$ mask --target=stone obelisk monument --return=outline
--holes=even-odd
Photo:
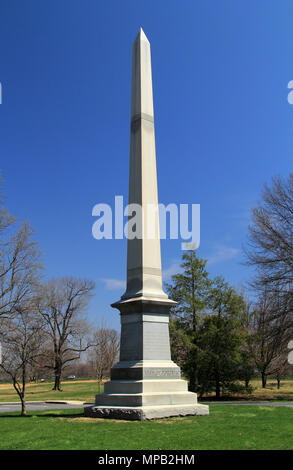
[[[179,367],[171,360],[168,323],[170,307],[175,304],[162,290],[161,260],[158,211],[154,211],[152,218],[147,217],[147,206],[158,207],[153,101],[150,43],[141,28],[133,44],[130,153],[129,204],[139,204],[143,210],[139,214],[142,237],[138,238],[128,237],[127,270],[127,288],[121,300],[111,305],[120,310],[121,324],[120,360],[111,370],[111,380],[105,384],[104,393],[96,396],[95,406],[85,408],[85,416],[138,420],[176,416],[209,414],[208,406],[197,404],[197,394],[187,391],[187,382],[182,380]],[[152,236],[147,235],[150,223]]]

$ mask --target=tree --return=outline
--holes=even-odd
[[[37,283],[41,266],[40,257],[40,253],[35,242],[31,240],[33,232],[28,223],[24,223],[19,229],[13,232],[14,224],[11,220],[4,216],[5,222],[2,214],[2,231],[0,227],[0,319],[7,318],[15,314],[18,305],[32,295],[33,286]]]
[[[40,258],[40,253],[37,247],[37,243],[32,240],[33,231],[28,222],[19,225],[14,217],[8,211],[4,206],[2,199],[0,197],[0,321],[14,315],[19,304],[26,301],[32,295],[32,288],[39,279],[41,265]],[[1,175],[0,177],[0,187],[1,185]]]
[[[255,374],[255,364],[253,358],[251,354],[250,349],[251,336],[253,332],[252,327],[252,306],[250,302],[246,299],[244,299],[244,308],[240,318],[242,329],[242,339],[240,347],[241,364],[240,365],[240,375],[241,379],[245,381],[245,387],[248,391],[250,385],[250,381]]]
[[[184,272],[172,276],[172,284],[167,284],[166,287],[169,297],[178,302],[176,306],[171,309],[171,349],[174,356],[174,339],[176,336],[172,330],[180,331],[181,343],[186,346],[182,348],[182,353],[185,358],[183,362],[183,372],[189,377],[189,386],[190,390],[196,392],[198,388],[198,355],[199,353],[197,344],[200,315],[207,307],[208,298],[211,282],[205,269],[207,261],[202,259],[198,258],[195,251],[190,251],[183,254],[181,267]]]
[[[169,331],[170,337],[171,355],[173,360],[181,369],[185,374],[188,378],[191,375],[187,373],[187,365],[189,362],[190,352],[192,348],[192,344],[190,343],[188,335],[182,326],[181,329],[179,325],[180,320],[176,319],[171,316],[169,320]]]
[[[200,391],[201,396],[205,393],[212,391],[216,391],[216,398],[219,399],[222,392],[230,391],[234,392],[240,389],[236,385],[236,381],[239,380],[239,365],[240,361],[239,350],[239,336],[235,327],[234,322],[231,318],[226,318],[221,315],[210,314],[205,317],[202,324],[200,332],[200,339],[199,344],[202,352],[199,364]]]
[[[94,287],[94,283],[86,279],[78,279],[71,277],[54,279],[40,286],[36,301],[37,305],[37,310],[44,321],[46,325],[46,329],[51,347],[49,353],[44,353],[47,358],[47,362],[46,367],[54,370],[55,380],[53,390],[57,390],[61,391],[61,381],[62,373],[67,364],[75,360],[80,358],[81,353],[87,350],[90,346],[86,338],[88,331],[88,327],[84,319],[86,312]]]
[[[39,357],[44,334],[43,326],[39,319],[32,310],[31,303],[26,301],[18,305],[14,317],[6,320],[3,322],[0,334],[0,340],[2,344],[2,361],[0,364],[0,369],[12,380],[13,386],[21,401],[21,416],[26,415],[26,385],[30,375],[30,371]]]
[[[239,294],[221,277],[216,277],[212,282],[205,268],[206,261],[198,258],[195,252],[183,254],[183,272],[172,277],[173,283],[167,286],[169,296],[179,303],[171,309],[170,334],[172,356],[189,379],[191,390],[202,394],[212,390],[216,391],[217,399],[223,391],[238,391],[243,388],[239,382],[243,373],[243,357],[241,349],[244,339],[244,330],[242,323],[246,307],[245,299]]]
[[[215,277],[209,296],[209,304],[210,312],[205,315],[199,330],[198,339],[198,345],[201,351],[199,365],[199,374],[201,386],[201,394],[215,389],[217,399],[221,397],[221,392],[230,391],[239,391],[242,387],[236,382],[240,379],[241,359],[241,345],[243,332],[240,320],[244,310],[245,304],[243,297],[236,292],[222,277]]]
[[[288,352],[289,351],[285,350],[279,354],[272,362],[270,367],[271,371],[270,375],[274,378],[275,378],[277,382],[277,386],[278,390],[280,389],[281,385],[281,379],[286,377],[288,374],[289,369],[288,356]]]
[[[283,302],[277,297],[265,291],[259,297],[252,315],[252,332],[249,341],[250,354],[253,358],[256,366],[261,375],[262,383],[262,387],[266,388],[267,376],[273,373],[272,365],[283,352],[287,346],[291,333],[291,314],[287,312],[282,312]]]
[[[111,369],[118,359],[119,345],[119,337],[118,332],[114,329],[109,329],[104,326],[102,326],[94,333],[92,342],[93,346],[89,354],[89,358],[90,358],[94,367],[96,376],[98,379],[98,385],[99,389],[98,391],[100,394],[101,388],[101,384],[106,376],[109,376]]]
[[[256,267],[256,278],[254,281],[254,286],[262,291],[264,290],[273,296],[278,295],[279,301],[284,303],[291,312],[291,325],[293,325],[293,215],[293,174],[292,172],[287,180],[277,177],[273,178],[271,187],[265,184],[262,196],[262,202],[252,210],[252,222],[249,228],[249,237],[248,246],[246,250],[247,262],[248,264]],[[279,315],[284,313],[284,308],[275,313]]]

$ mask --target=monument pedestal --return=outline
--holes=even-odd
[[[188,391],[186,381],[181,379],[180,368],[171,360],[169,340],[169,309],[175,303],[167,299],[132,299],[113,304],[121,311],[121,344],[120,361],[111,370],[111,380],[104,385],[104,393],[96,396],[95,406],[85,408],[85,416],[92,417],[109,418],[133,420],[141,420],[177,416],[209,414],[209,406],[198,404],[196,394]]]

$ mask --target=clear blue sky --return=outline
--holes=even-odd
[[[2,0],[0,6],[0,81],[2,85],[3,103],[0,107],[0,162],[8,208],[20,219],[29,219],[35,230],[35,236],[43,250],[47,276],[73,275],[95,279],[97,287],[90,311],[92,321],[97,322],[103,317],[111,326],[119,327],[119,315],[108,305],[120,297],[126,269],[126,241],[95,241],[91,234],[93,205],[100,202],[113,203],[115,195],[123,195],[127,200],[128,186],[131,59],[132,44],[141,25],[151,42],[153,75],[159,197],[162,203],[201,203],[201,244],[198,255],[209,259],[208,267],[212,275],[221,274],[237,287],[247,280],[250,271],[241,264],[241,247],[245,243],[250,209],[259,199],[263,184],[277,174],[287,176],[292,169],[293,108],[287,101],[287,84],[293,77],[293,1],[122,0],[41,0]],[[165,277],[175,272],[181,257],[180,241],[163,241],[162,260]]]

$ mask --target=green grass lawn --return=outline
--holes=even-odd
[[[78,379],[74,381],[62,381],[62,392],[52,391],[53,382],[33,383],[27,385],[26,401],[32,401],[59,400],[78,400],[84,402],[94,402],[94,398],[98,391],[98,385],[96,380],[84,380]],[[252,395],[235,395],[224,398],[238,399],[261,400],[293,400],[293,380],[289,378],[281,381],[281,390],[277,390],[276,381],[269,379],[265,390],[261,388],[261,384],[259,379],[252,380],[251,384],[254,388]],[[20,401],[12,385],[2,383],[0,386],[0,402],[15,401]],[[211,395],[205,398],[211,400],[215,397]]]
[[[270,400],[281,401],[283,400],[288,401],[293,400],[293,381],[291,376],[286,379],[281,380],[281,386],[278,390],[276,380],[268,378],[266,387],[264,390],[261,386],[261,381],[258,377],[251,380],[250,385],[252,386],[253,390],[251,394],[244,393],[238,394],[234,394],[228,397],[223,397],[226,399],[235,399],[258,400]],[[212,396],[206,398],[208,399],[213,398]]]
[[[0,449],[38,449],[42,450],[89,449],[123,450],[130,449],[172,450],[243,449],[293,449],[293,408],[249,406],[230,406],[218,405],[210,406],[210,416],[195,416],[138,422],[96,419],[83,417],[83,410],[59,410],[43,412],[31,412],[30,416],[23,418],[14,414],[0,414]]]
[[[95,396],[98,392],[98,384],[96,380],[78,380],[69,382],[64,381],[62,384],[62,392],[52,391],[53,382],[38,383],[36,384],[32,383],[27,385],[26,401],[64,400],[68,400],[88,402],[94,402]],[[19,398],[11,384],[0,384],[0,402],[18,402]]]

